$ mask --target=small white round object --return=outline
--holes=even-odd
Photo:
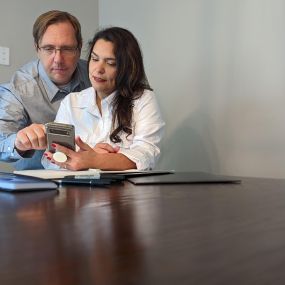
[[[63,163],[67,161],[67,157],[64,153],[60,152],[56,152],[53,154],[53,158],[56,162]]]

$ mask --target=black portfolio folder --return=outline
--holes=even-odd
[[[138,185],[157,184],[177,184],[200,183],[239,183],[242,181],[238,178],[233,176],[218,175],[204,172],[177,172],[163,175],[148,176],[138,177],[131,177],[126,179],[134,184]]]

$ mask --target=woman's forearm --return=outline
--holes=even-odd
[[[94,168],[104,170],[120,170],[135,169],[137,168],[135,163],[124,155],[120,153],[103,153],[105,154],[96,153],[89,161],[89,168]]]

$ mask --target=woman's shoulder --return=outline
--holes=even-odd
[[[154,91],[149,89],[144,89],[143,94],[142,92],[142,96],[154,97],[155,95]]]
[[[145,88],[141,95],[136,101],[135,99],[135,105],[141,106],[140,105],[148,103],[154,101],[156,101],[155,97],[155,93],[152,90],[146,89]]]

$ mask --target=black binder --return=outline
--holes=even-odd
[[[151,176],[135,177],[131,177],[126,179],[134,184],[138,185],[157,184],[178,184],[201,183],[239,183],[242,181],[237,177],[231,176],[219,175],[203,172],[176,172],[168,174]]]

